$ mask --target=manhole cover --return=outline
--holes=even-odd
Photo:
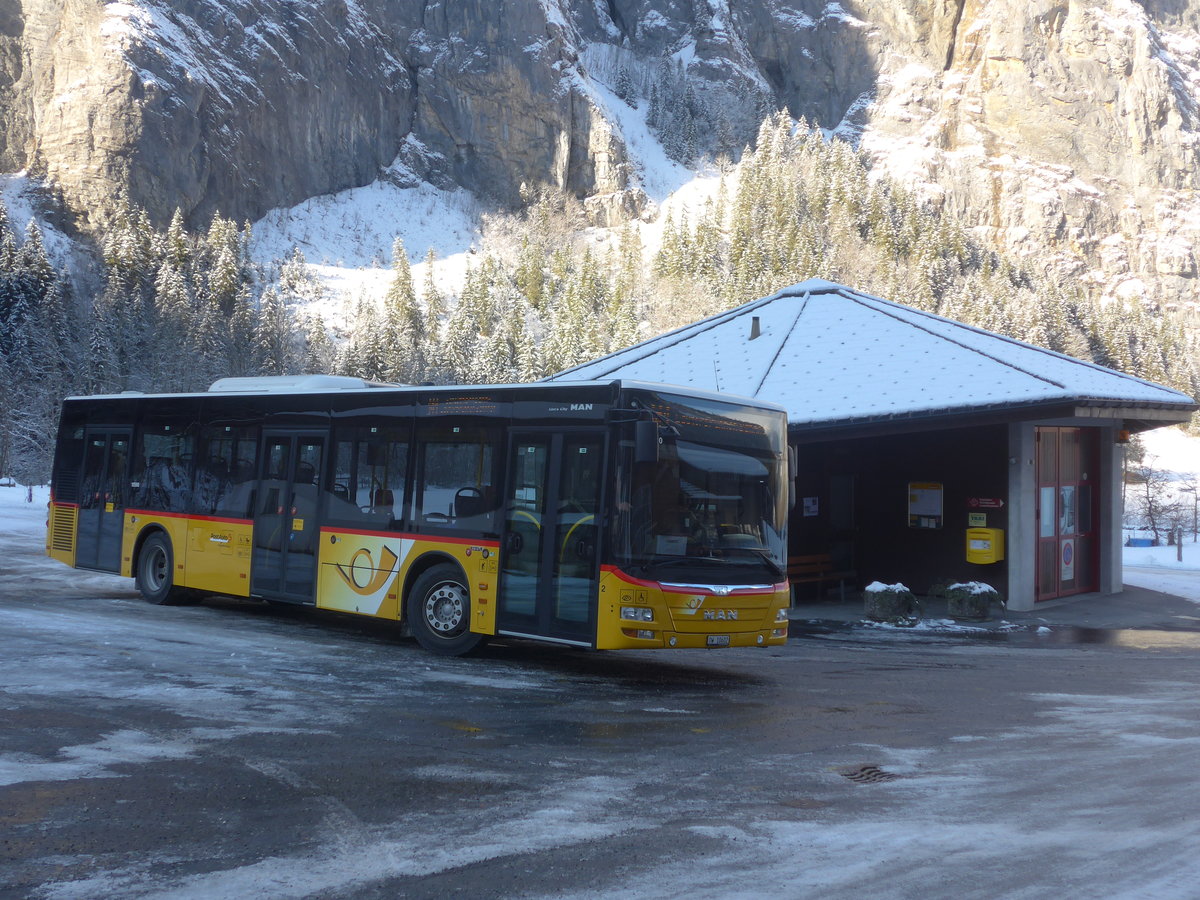
[[[894,773],[888,772],[875,765],[862,765],[839,770],[842,776],[858,784],[869,784],[886,782],[895,780],[902,777]]]

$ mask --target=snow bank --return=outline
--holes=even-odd
[[[1123,547],[1123,564],[1127,566],[1160,568],[1193,571],[1200,571],[1200,543],[1195,542],[1189,535],[1185,535],[1182,551],[1183,561],[1178,560],[1178,548],[1174,546],[1146,547]]]

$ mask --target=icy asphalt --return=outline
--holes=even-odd
[[[40,533],[0,516],[0,805],[0,898],[446,897],[796,898],[1192,897],[1200,880],[1200,827],[1193,774],[1200,766],[1199,605],[1140,590],[1090,606],[1058,606],[1021,621],[1006,613],[981,626],[944,622],[936,609],[916,628],[890,629],[832,615],[794,620],[798,637],[777,651],[592,654],[518,643],[492,645],[480,658],[445,660],[428,656],[386,624],[214,598],[191,607],[155,608],[138,601],[127,581],[68,570],[42,557]]]

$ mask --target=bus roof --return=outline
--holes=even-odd
[[[72,401],[107,399],[199,398],[234,395],[249,396],[375,393],[381,391],[438,394],[480,390],[499,390],[524,392],[547,391],[554,393],[567,393],[590,389],[614,388],[656,391],[783,412],[782,405],[759,399],[704,390],[689,386],[625,379],[612,379],[601,381],[555,382],[542,381],[527,383],[472,385],[409,385],[370,381],[356,377],[324,375],[230,377],[217,380],[205,392],[154,393],[130,390],[115,394],[77,395],[65,398]]]

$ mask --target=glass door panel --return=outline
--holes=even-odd
[[[597,522],[603,440],[602,436],[568,437],[563,442],[562,465],[558,495],[557,530],[558,542],[554,574],[555,596],[553,617],[560,626],[570,624],[585,624],[589,621],[596,585],[598,531]]]
[[[546,520],[547,477],[550,448],[550,436],[529,436],[513,442],[505,516],[506,533],[501,556],[500,597],[500,616],[514,623],[514,627],[534,628],[537,608],[537,589],[543,555],[544,527]]]
[[[319,529],[317,518],[318,483],[322,467],[325,439],[323,435],[264,435],[262,470],[258,485],[255,511],[251,590],[258,595],[312,604]]]
[[[85,452],[76,541],[76,566],[116,572],[120,569],[130,435],[126,432],[88,431]]]
[[[558,433],[534,431],[513,434],[505,504],[505,531],[501,552],[498,626],[505,631],[590,643],[594,638],[594,615],[598,577],[598,514],[603,473],[604,435],[597,433]]]

